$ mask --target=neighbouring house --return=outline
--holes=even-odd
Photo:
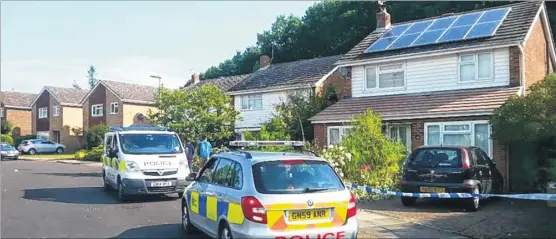
[[[208,84],[214,85],[221,89],[223,92],[227,92],[233,87],[241,82],[250,76],[252,74],[247,74],[231,76],[227,76],[215,78],[210,79],[200,80],[200,75],[196,73],[192,75],[191,80],[187,82],[185,86],[179,89],[186,90],[190,90]],[[232,102],[232,106],[234,106],[234,98],[235,97],[231,96]]]
[[[410,150],[425,145],[473,145],[483,148],[496,162],[505,179],[505,188],[509,185],[508,178],[510,166],[507,159],[507,148],[492,139],[489,120],[494,110],[501,106],[510,96],[525,94],[528,87],[544,78],[546,74],[553,72],[555,60],[554,46],[545,4],[541,2],[522,2],[499,7],[448,15],[415,21],[391,24],[389,14],[384,10],[377,13],[377,28],[340,59],[335,64],[351,73],[352,98],[340,101],[311,118],[317,143],[322,146],[337,144],[350,128],[349,119],[369,108],[382,115],[387,134],[405,144]]]
[[[82,134],[83,124],[81,99],[87,94],[87,90],[49,86],[45,86],[35,98],[32,103],[32,132],[38,138],[64,144],[67,152],[73,152],[82,147]]]
[[[13,128],[12,127],[11,135],[14,137],[29,135],[32,133],[32,109],[31,104],[35,98],[36,94],[27,93],[10,91],[2,91],[0,94],[0,117],[2,122],[7,121],[11,123]]]
[[[86,131],[92,126],[100,124],[105,124],[109,126],[149,125],[147,114],[149,110],[157,112],[155,105],[158,94],[158,87],[120,82],[115,81],[99,80],[96,84],[81,101],[83,108],[82,116],[84,129]]]
[[[266,55],[259,58],[260,69],[250,75],[245,79],[229,89],[227,93],[235,98],[234,101],[235,109],[239,111],[242,119],[235,124],[235,131],[237,138],[244,139],[244,131],[259,131],[261,124],[271,119],[275,113],[275,106],[286,99],[289,93],[311,90],[318,93],[323,92],[324,86],[331,85],[335,87],[339,98],[344,98],[350,96],[350,82],[341,77],[339,72],[334,64],[336,61],[340,60],[340,56],[333,56],[282,63],[271,64],[271,59]]]

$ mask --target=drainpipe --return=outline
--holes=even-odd
[[[525,56],[523,47],[524,41],[517,45],[520,51],[521,57],[521,95],[525,95],[526,91],[526,84],[525,73],[526,69],[525,64]]]

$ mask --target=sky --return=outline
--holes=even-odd
[[[87,73],[90,65],[94,65],[100,79],[120,81],[154,86],[158,86],[158,80],[153,79],[149,75],[161,75],[164,86],[176,88],[184,84],[196,72],[201,73],[209,67],[233,56],[236,51],[256,44],[256,34],[269,29],[278,15],[285,14],[304,15],[305,10],[315,3],[310,1],[246,1],[242,2],[222,1],[163,1],[60,1],[56,2],[34,1],[1,1],[1,46],[1,91],[14,91],[38,93],[44,85],[70,87],[75,80],[82,88],[88,88]]]

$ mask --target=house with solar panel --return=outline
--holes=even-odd
[[[237,139],[244,139],[244,135],[245,131],[258,132],[262,123],[266,122],[272,118],[276,114],[275,106],[285,100],[290,93],[313,91],[317,93],[323,92],[325,86],[331,86],[335,88],[336,95],[339,99],[348,96],[352,93],[349,89],[349,81],[340,76],[335,63],[342,58],[340,55],[272,64],[270,56],[262,55],[259,61],[259,69],[255,72],[238,81],[231,87],[227,89],[227,93],[234,98],[234,108],[239,112],[242,119],[235,122],[235,131]]]
[[[507,148],[492,139],[489,119],[495,109],[499,107],[511,96],[525,94],[528,87],[544,78],[546,74],[553,72],[556,60],[549,21],[544,2],[523,2],[492,8],[442,16],[409,22],[391,24],[389,14],[383,9],[377,13],[377,28],[335,63],[340,69],[351,77],[351,90],[352,98],[339,101],[310,119],[314,125],[315,140],[321,146],[338,144],[350,128],[349,119],[369,108],[382,115],[387,135],[402,142],[410,150],[425,145],[471,145],[481,147],[495,160],[506,181],[509,170],[507,159]]]

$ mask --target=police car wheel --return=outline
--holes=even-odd
[[[182,228],[184,233],[186,233],[190,232],[194,230],[193,225],[191,225],[189,217],[189,213],[188,209],[186,205],[184,205],[182,211]]]
[[[229,225],[227,223],[223,223],[221,227],[220,226],[219,237],[221,239],[231,239],[233,238],[231,232]]]

